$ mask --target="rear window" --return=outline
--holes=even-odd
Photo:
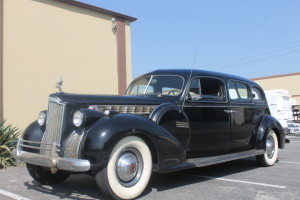
[[[253,97],[255,102],[260,103],[264,103],[265,101],[265,100],[262,90],[257,87],[253,87]]]

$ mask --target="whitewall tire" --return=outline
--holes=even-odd
[[[101,192],[105,195],[111,196],[117,199],[132,199],[137,197],[143,192],[147,185],[149,181],[151,175],[152,167],[152,158],[150,150],[145,142],[141,138],[134,136],[128,136],[119,141],[115,146],[112,151],[109,159],[107,167],[106,167],[96,175],[96,181],[99,188]]]
[[[273,166],[276,162],[278,155],[278,139],[276,133],[272,130],[270,130],[266,139],[265,143],[266,146],[265,153],[262,155],[257,156],[256,158],[259,165],[267,167],[269,166]]]

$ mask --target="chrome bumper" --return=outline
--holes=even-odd
[[[16,149],[13,152],[13,156],[16,160],[17,162],[22,161],[26,163],[28,163],[40,166],[69,171],[78,172],[85,172],[90,170],[90,163],[88,160],[80,159],[68,158],[58,157],[57,154],[52,154],[52,156],[48,156],[30,152],[24,151],[21,150],[21,146],[20,144],[21,138],[19,138],[18,144]],[[51,152],[55,152],[55,144],[53,144],[53,151]]]

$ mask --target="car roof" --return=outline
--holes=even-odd
[[[204,76],[221,77],[231,79],[238,80],[250,83],[256,85],[258,84],[253,81],[239,76],[237,76],[229,74],[216,72],[203,70],[195,69],[159,69],[143,75],[137,78],[140,78],[144,76],[155,75],[177,75],[182,76],[186,78],[190,76],[194,77],[195,76]]]

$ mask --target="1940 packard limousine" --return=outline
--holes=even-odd
[[[43,184],[53,184],[63,182],[73,173],[84,173],[94,176],[101,193],[116,199],[132,199],[138,197],[146,188],[153,170],[159,173],[166,173],[196,167],[200,167],[243,158],[255,156],[259,165],[264,166],[271,166],[275,164],[278,153],[278,148],[284,148],[285,142],[284,132],[279,122],[271,116],[264,93],[260,86],[253,81],[239,77],[225,74],[198,70],[158,70],[139,77],[131,83],[125,96],[81,95],[58,92],[49,96],[48,110],[41,111],[37,120],[28,126],[19,140],[15,153],[16,159],[25,162],[29,173],[33,179]]]

